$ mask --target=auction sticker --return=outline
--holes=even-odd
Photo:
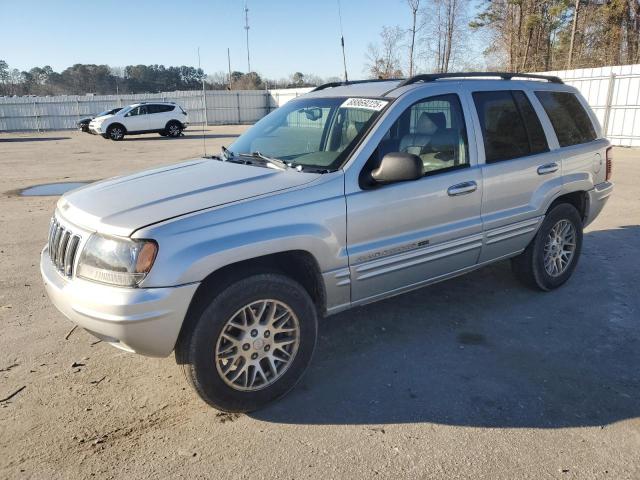
[[[384,100],[377,99],[361,98],[348,98],[341,106],[341,108],[355,108],[379,111],[383,109],[387,105],[388,101]]]

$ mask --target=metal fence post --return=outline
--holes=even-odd
[[[604,117],[603,126],[603,135],[606,137],[608,133],[610,117],[612,106],[614,89],[616,77],[616,74],[612,72],[610,75],[606,101]]]
[[[41,131],[40,126],[40,120],[37,108],[37,101],[38,100],[34,99],[33,104],[34,116],[36,120],[36,127],[38,132],[40,132]]]
[[[240,94],[238,91],[236,94],[237,106],[238,120],[238,124],[241,124],[241,115],[240,98]]]

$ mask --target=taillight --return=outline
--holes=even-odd
[[[606,151],[606,181],[609,181],[612,177],[612,173],[613,151],[613,147],[609,147]]]

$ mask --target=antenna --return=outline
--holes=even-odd
[[[343,60],[344,72],[344,82],[348,84],[348,76],[347,71],[345,51],[345,47],[343,31],[341,12],[341,7],[340,0],[337,0],[339,17],[339,21],[341,37],[341,43]]]
[[[244,28],[246,31],[246,35],[247,57],[247,61],[248,69],[247,73],[251,73],[250,60],[249,38],[249,28],[248,14],[249,10],[247,5],[247,1],[245,0],[245,9],[244,7],[245,15],[245,24]]]
[[[207,122],[207,116],[206,99],[205,86],[204,75],[202,78],[202,90],[203,112],[203,116],[204,116],[202,124],[203,153],[203,155],[205,158],[207,154],[206,151],[206,146],[205,125]],[[201,67],[200,52],[200,47],[197,48],[198,62],[198,68],[200,71]]]
[[[231,90],[232,81],[231,72],[231,65],[230,54],[230,50],[231,49],[227,48],[228,60],[228,89]]]

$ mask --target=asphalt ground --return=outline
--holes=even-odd
[[[328,318],[321,323],[318,349],[306,376],[287,397],[252,415],[226,415],[208,407],[186,385],[173,358],[151,359],[125,353],[99,342],[80,328],[68,334],[73,326],[47,300],[38,269],[39,253],[46,240],[48,224],[57,196],[23,197],[16,194],[26,187],[53,182],[95,180],[186,159],[202,154],[203,140],[194,130],[177,140],[148,135],[113,142],[78,132],[0,134],[0,399],[19,392],[0,404],[0,478],[186,478],[345,479],[349,478],[640,479],[640,150],[615,149],[615,192],[601,216],[585,231],[583,255],[574,276],[562,289],[549,293],[533,292],[516,282],[506,261],[452,280]],[[247,127],[214,127],[206,129],[206,148],[210,153],[229,143]]]

